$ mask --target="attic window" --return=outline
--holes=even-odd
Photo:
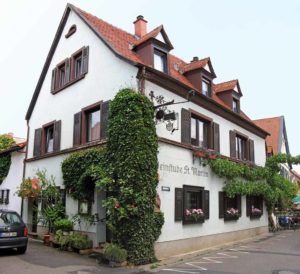
[[[211,97],[211,82],[207,79],[203,78],[202,81],[202,94],[208,97]]]
[[[68,32],[65,36],[65,38],[69,38],[70,36],[76,32],[77,28],[75,24],[71,26]]]
[[[167,73],[167,54],[163,52],[156,49],[154,49],[154,68],[165,73]]]
[[[235,113],[239,113],[240,111],[239,104],[239,100],[238,100],[234,98],[233,97],[232,105],[232,109]]]

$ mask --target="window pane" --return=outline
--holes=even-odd
[[[156,52],[154,52],[154,68],[160,71],[165,72],[166,66],[166,57],[164,53]]]
[[[78,78],[82,73],[82,60],[81,55],[79,58],[78,56],[75,60],[75,78]]]
[[[65,83],[65,68],[64,66],[60,68],[59,69],[59,87],[62,87]]]
[[[197,120],[195,118],[191,118],[191,137],[192,139],[196,139],[197,138],[196,135],[196,122]]]
[[[201,208],[201,197],[200,192],[196,192],[188,191],[186,193],[186,209],[192,209],[197,208],[195,209]]]
[[[87,118],[87,141],[91,141],[96,140],[100,138],[100,109],[97,110],[89,113]]]
[[[203,95],[209,96],[209,83],[205,81],[202,81],[202,91]]]
[[[204,147],[204,139],[205,141],[204,132],[204,122],[200,121],[198,121],[198,125],[199,137],[199,145],[200,147]]]
[[[53,152],[54,135],[54,129],[52,125],[51,127],[47,128],[46,131],[46,152]]]
[[[233,110],[234,112],[238,112],[238,108],[237,101],[235,100],[233,100]]]

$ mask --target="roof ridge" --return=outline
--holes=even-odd
[[[238,82],[238,79],[232,79],[234,80],[230,80],[223,82],[215,84],[213,85],[218,85],[225,84],[233,82]]]

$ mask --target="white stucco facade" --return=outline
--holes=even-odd
[[[61,164],[73,148],[73,138],[74,114],[80,111],[84,108],[97,102],[111,100],[120,89],[127,87],[137,90],[137,78],[138,68],[115,55],[73,11],[71,11],[60,40],[56,49],[29,121],[28,152],[25,173],[25,177],[34,177],[37,170],[46,170],[48,176],[53,175],[57,186],[64,187],[61,169]],[[208,166],[202,167],[198,161],[193,161],[192,151],[178,145],[159,142],[159,151],[158,155],[159,165],[159,183],[157,190],[161,200],[161,210],[166,218],[158,243],[181,240],[239,231],[261,228],[267,226],[267,215],[266,211],[259,219],[251,219],[246,216],[246,198],[242,197],[242,215],[238,220],[226,222],[218,217],[218,194],[224,186],[224,180],[214,175]],[[235,130],[251,138],[254,142],[255,164],[263,166],[266,160],[265,149],[265,140],[257,135],[210,111],[191,102],[167,107],[178,114],[178,129],[172,134],[166,130],[166,124],[157,124],[157,132],[158,136],[181,144],[181,130],[180,125],[182,108],[194,110],[210,118],[220,126],[220,154],[229,157],[230,153],[229,131]],[[184,225],[180,222],[174,220],[174,188],[180,188],[184,185],[199,186],[209,190],[209,202],[210,217],[202,224],[194,224]],[[84,46],[89,46],[89,63],[88,72],[83,79],[75,83],[55,94],[50,92],[52,71],[55,66]],[[61,120],[60,150],[64,151],[53,155],[45,155],[37,160],[33,157],[35,129],[40,128],[48,122]],[[164,97],[165,101],[172,101],[179,102],[185,99],[168,90],[148,81],[145,81],[145,95],[149,96],[150,91],[154,91],[156,96],[160,95]],[[89,233],[95,244],[105,241],[105,223],[101,222],[95,225],[82,224],[81,229]],[[100,218],[105,218],[105,212],[101,205],[102,201],[105,197],[104,193],[95,192],[95,201],[92,206],[92,214],[97,213]],[[66,205],[66,213],[70,218],[78,213],[78,203],[67,194]],[[23,213],[25,221],[30,224],[32,219],[30,201],[25,200]],[[75,23],[77,28],[77,32],[67,39],[64,36]],[[173,172],[163,167],[171,165],[178,167],[179,172]],[[162,191],[162,186],[168,187],[170,191]]]
[[[11,154],[11,164],[8,175],[7,176],[4,180],[0,186],[0,191],[3,190],[9,190],[9,202],[8,204],[2,203],[4,204],[0,204],[0,209],[5,209],[14,210],[18,212],[20,215],[21,211],[21,198],[17,196],[16,191],[17,193],[18,187],[22,181],[23,175],[23,164],[25,157],[25,153],[24,149],[19,151],[13,152]]]

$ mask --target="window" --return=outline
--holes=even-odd
[[[43,155],[49,153],[55,152],[60,150],[61,127],[61,121],[54,121],[47,124],[46,124],[41,128],[35,129],[34,138],[34,148],[33,155],[34,157],[38,157]]]
[[[99,139],[100,139],[100,106],[99,108],[92,110],[86,113],[86,120],[87,118],[86,125],[87,123],[86,134],[87,142],[93,141]]]
[[[160,71],[167,73],[167,54],[161,51],[155,49],[154,52],[154,68]]]
[[[48,153],[53,152],[54,146],[54,124],[52,124],[44,129],[45,141],[45,153]]]
[[[232,198],[228,197],[227,197],[225,192],[219,192],[219,218],[224,218],[224,220],[237,220],[241,215],[241,197],[242,196],[238,195]]]
[[[204,222],[204,220],[209,218],[209,191],[205,191],[203,187],[191,186],[184,185],[183,188],[175,188],[175,221],[180,221],[182,220],[184,224]]]
[[[262,216],[263,212],[263,198],[260,194],[260,196],[256,196],[252,195],[251,196],[247,196],[246,198],[247,216],[250,216],[250,218],[258,218]]]
[[[88,71],[88,63],[89,47],[83,47],[72,55],[71,58],[67,58],[62,62],[55,67],[52,72],[51,91],[54,94],[58,92],[79,80],[85,77]]]
[[[1,190],[0,191],[0,204],[9,204],[9,196],[10,190],[8,189],[3,189]]]
[[[243,134],[236,131],[230,131],[230,157],[244,161],[249,161],[254,163],[255,161],[254,145],[254,141],[250,139],[246,136]]]
[[[232,108],[234,112],[239,113],[239,101],[238,100],[233,98],[233,103]]]
[[[194,117],[192,117],[191,120],[191,141],[192,145],[199,146],[199,147],[208,148],[208,127],[208,122],[202,120]]]
[[[60,88],[64,86],[66,82],[66,64],[61,65],[58,69],[58,88]]]
[[[73,141],[73,145],[75,146],[98,140],[105,139],[107,130],[108,122],[108,113],[110,101],[104,102],[98,102],[94,104],[84,108],[79,112],[74,115]]]
[[[202,82],[202,94],[206,96],[211,97],[211,84],[209,80],[205,79],[203,79]]]
[[[239,136],[236,136],[236,158],[242,160],[246,160],[246,140],[243,138]]]

